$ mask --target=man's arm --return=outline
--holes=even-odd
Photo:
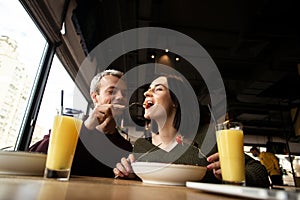
[[[130,152],[132,152],[133,149],[132,144],[121,135],[115,127],[115,132],[112,134],[106,134],[107,138],[114,144],[119,147]]]
[[[97,132],[100,134],[105,134],[106,137],[115,145],[127,151],[132,152],[133,149],[132,144],[121,135],[115,127],[110,133],[105,133],[95,128],[94,130],[90,130],[86,127],[84,123],[83,123],[80,134],[88,134],[88,133],[96,131]]]
[[[270,154],[270,157],[272,161],[273,162],[276,169],[280,169],[279,162],[279,160],[274,154]]]

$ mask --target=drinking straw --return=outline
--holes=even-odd
[[[210,104],[208,104],[208,107],[211,114],[211,116],[215,124],[217,124],[216,118],[215,117],[212,111]]]
[[[61,115],[63,115],[63,108],[64,94],[64,90],[61,90]]]

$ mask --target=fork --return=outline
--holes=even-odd
[[[157,145],[152,148],[138,157],[135,161],[135,162],[147,155],[153,151],[161,145],[163,143],[161,143]],[[117,179],[119,176],[120,175],[117,175],[113,178]]]
[[[201,149],[197,147],[198,151],[198,157],[201,158],[201,156],[207,159],[207,156],[203,153]]]
[[[113,108],[116,109],[122,109],[120,110],[124,109],[129,108],[135,105],[141,106],[144,105],[138,102],[134,102],[132,103],[131,104],[127,106],[119,104],[112,104]]]

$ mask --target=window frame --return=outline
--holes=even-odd
[[[82,86],[78,85],[75,81],[76,72],[79,68],[78,64],[84,59],[83,54],[79,55],[80,59],[76,59],[68,49],[66,42],[61,34],[60,30],[66,20],[67,12],[70,8],[69,7],[70,1],[66,1],[63,6],[61,15],[59,20],[56,18],[51,17],[50,13],[46,12],[39,13],[42,11],[39,7],[43,7],[48,6],[43,1],[33,2],[26,0],[19,0],[19,1],[33,21],[44,37],[47,44],[46,45],[43,56],[40,62],[39,70],[36,76],[35,80],[27,106],[21,125],[20,129],[14,149],[16,151],[28,151],[38,117],[39,112],[45,90],[55,54],[56,54],[62,65],[73,80],[87,102],[86,113],[87,113],[91,105],[89,98],[89,85],[83,81]]]
[[[32,12],[25,0],[19,0],[24,9],[35,24],[45,39],[46,43],[43,55],[42,55],[39,68],[31,92],[23,119],[20,128],[19,132],[14,149],[16,151],[28,151],[29,146],[31,141],[37,118],[42,101],[43,96],[46,86],[51,67],[58,43],[52,42],[40,25],[37,22],[38,20]]]
[[[57,46],[52,43],[48,41],[48,46],[46,50],[45,55],[42,60],[42,65],[41,63],[39,74],[38,72],[37,78],[33,87],[32,93],[22,122],[17,140],[14,151],[27,151],[29,147],[32,137],[36,122],[41,104],[50,71],[53,59],[55,54],[56,47]]]

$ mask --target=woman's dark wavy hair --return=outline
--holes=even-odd
[[[190,84],[180,77],[175,75],[161,75],[167,78],[167,81],[170,93],[170,96],[176,108],[176,111],[173,123],[173,127],[178,131],[182,133],[188,134],[190,133],[184,133],[188,130],[189,126],[195,125],[199,126],[199,122],[195,122],[196,116],[195,109],[186,102],[190,100],[189,94],[190,96],[189,89],[188,84]],[[183,105],[185,107],[180,106],[180,102],[185,102]],[[184,114],[184,121],[182,119],[183,114]],[[184,113],[182,111],[182,109],[184,109]]]
[[[179,129],[181,121],[181,109],[179,101],[172,89],[173,88],[177,89],[176,90],[176,93],[180,92],[178,90],[181,84],[184,84],[181,78],[174,76],[168,75],[166,76],[170,94],[171,99],[175,105],[176,111],[173,123],[173,127],[177,130]]]

